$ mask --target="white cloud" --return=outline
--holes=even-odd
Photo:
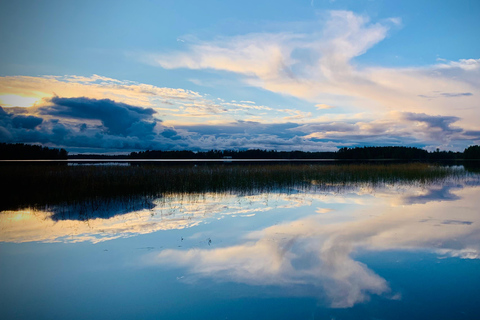
[[[343,112],[367,111],[381,115],[393,111],[399,111],[458,116],[460,123],[472,130],[478,129],[480,85],[480,59],[464,59],[423,67],[401,68],[391,68],[376,66],[361,66],[354,62],[354,58],[360,56],[387,37],[389,29],[401,25],[401,19],[396,17],[372,23],[368,17],[345,11],[329,11],[322,29],[320,24],[310,24],[303,33],[257,33],[240,36],[218,38],[212,41],[202,41],[198,40],[184,51],[150,55],[150,62],[165,68],[216,69],[240,74],[242,80],[249,84],[282,94],[286,94],[313,102],[321,100],[324,105],[337,105],[341,102]],[[436,95],[440,98],[430,101],[421,97]],[[454,95],[460,93],[465,95]]]

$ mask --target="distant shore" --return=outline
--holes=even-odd
[[[0,143],[0,160],[67,160],[74,161],[91,160],[100,161],[104,160],[129,161],[145,161],[149,160],[162,161],[174,160],[219,161],[284,161],[288,160],[295,161],[356,160],[451,160],[480,159],[480,146],[470,146],[462,152],[443,151],[437,150],[432,152],[414,147],[398,146],[391,146],[342,148],[335,152],[282,151],[254,149],[242,150],[217,150],[201,151],[179,150],[149,150],[120,155],[96,154],[77,154],[69,155],[65,149],[50,148],[37,145]]]

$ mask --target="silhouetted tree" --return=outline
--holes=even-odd
[[[464,158],[467,159],[480,159],[480,146],[478,145],[474,145],[476,146],[470,146],[464,150]]]
[[[20,160],[57,159],[67,159],[68,153],[65,149],[60,149],[44,147],[37,145],[31,145],[18,143],[14,144],[0,143],[0,159],[5,160]]]

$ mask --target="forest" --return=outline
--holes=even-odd
[[[274,150],[249,149],[245,150],[217,150],[201,151],[179,150],[149,150],[120,155],[96,154],[79,154],[69,155],[65,149],[51,148],[38,145],[0,143],[0,160],[38,160],[42,159],[49,160],[84,159],[324,159],[347,160],[373,160],[377,159],[400,160],[457,160],[480,159],[480,146],[476,145],[467,147],[463,152],[444,151],[436,150],[432,152],[415,147],[397,146],[379,146],[375,147],[369,146],[348,148],[344,147],[335,152],[278,151]]]
[[[0,160],[36,160],[40,159],[59,160],[68,158],[68,153],[65,149],[51,148],[45,147],[38,145],[31,145],[18,143],[14,144],[0,143]]]

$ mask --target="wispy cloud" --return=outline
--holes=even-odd
[[[184,51],[156,54],[152,54],[145,58],[152,64],[165,68],[214,69],[238,74],[241,80],[249,84],[282,94],[286,94],[310,101],[321,106],[341,104],[343,112],[355,112],[359,110],[383,114],[391,111],[420,112],[431,114],[452,115],[452,103],[456,104],[453,113],[461,118],[460,122],[474,129],[479,123],[473,120],[479,116],[477,107],[480,90],[480,59],[465,59],[457,61],[448,61],[424,67],[398,68],[390,68],[370,65],[362,66],[355,62],[355,58],[364,54],[371,48],[386,38],[390,30],[402,24],[398,17],[372,22],[368,17],[347,11],[331,11],[324,16],[326,21],[323,25],[312,23],[303,33],[299,32],[257,33],[231,37],[220,37],[210,41],[197,40],[189,45]],[[435,102],[425,98],[430,96],[437,91]]]

